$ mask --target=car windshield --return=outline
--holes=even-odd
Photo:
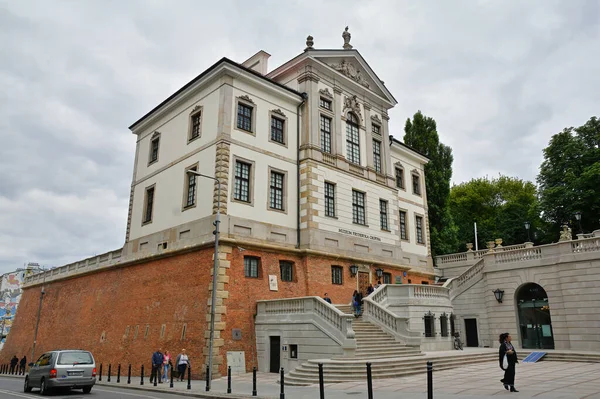
[[[57,364],[61,365],[78,364],[93,364],[93,358],[89,352],[62,352],[59,356]]]

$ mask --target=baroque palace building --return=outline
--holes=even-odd
[[[369,284],[430,284],[435,274],[430,251],[424,169],[428,159],[391,136],[388,111],[398,103],[361,54],[350,45],[350,34],[346,29],[342,49],[315,49],[310,35],[302,53],[275,69],[268,70],[269,54],[261,50],[242,64],[222,58],[130,126],[137,140],[124,248],[67,265],[27,279],[19,313],[7,344],[9,354],[31,353],[41,286],[45,286],[35,354],[60,346],[90,349],[104,363],[138,364],[147,360],[158,346],[175,354],[185,347],[198,374],[207,362],[211,301],[215,214],[221,212],[214,355],[215,373],[225,374],[227,363],[242,362],[238,369],[249,369],[258,364],[263,344],[256,330],[257,301],[328,295],[335,304],[348,304],[354,289],[365,293]],[[218,179],[219,185],[213,180],[189,174],[190,170]]]

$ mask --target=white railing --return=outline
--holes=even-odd
[[[257,324],[263,323],[266,324],[272,323],[283,324],[301,319],[295,316],[303,315],[305,320],[312,321],[318,326],[324,323],[328,328],[326,333],[333,331],[333,335],[339,343],[343,343],[347,339],[354,339],[355,334],[352,328],[352,322],[354,316],[345,314],[334,306],[317,297],[303,297],[297,298],[257,301]],[[288,318],[287,315],[294,315],[294,318]]]
[[[594,237],[592,238],[580,239],[571,242],[571,249],[572,253],[593,252],[600,251],[600,237]]]
[[[40,283],[46,281],[50,281],[56,278],[63,278],[65,274],[73,273],[75,274],[84,273],[87,271],[113,265],[120,262],[123,254],[122,249],[118,249],[73,263],[58,267],[56,267],[44,272],[38,273],[25,277],[24,281],[24,285]]]
[[[440,256],[435,258],[437,260],[436,264],[445,264],[459,262],[466,262],[468,259],[467,252],[463,253],[461,253],[446,255]]]
[[[364,309],[363,318],[377,325],[394,336],[398,340],[408,345],[418,346],[421,342],[421,334],[415,331],[411,331],[408,327],[409,319],[400,317],[396,315],[370,298],[363,298],[363,305]],[[383,289],[385,287],[380,288],[382,293],[388,293]]]
[[[531,248],[527,248],[515,250],[508,251],[498,252],[494,254],[494,259],[496,263],[509,263],[523,261],[533,260],[542,258],[542,247],[533,247]]]
[[[480,259],[479,261],[464,272],[459,276],[452,280],[455,288],[459,288],[481,275],[485,264],[483,259]]]
[[[484,257],[489,251],[488,249],[483,249],[475,251],[471,251],[460,253],[450,254],[446,255],[436,256],[436,266],[455,263],[467,263],[471,261],[475,261]],[[507,246],[497,247],[494,248],[494,252],[502,252],[528,248],[526,243]]]

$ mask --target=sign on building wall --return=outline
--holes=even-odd
[[[278,291],[278,283],[277,276],[275,275],[269,275],[269,282],[270,290],[273,291]]]

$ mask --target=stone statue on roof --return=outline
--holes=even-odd
[[[353,47],[350,43],[351,35],[348,31],[348,25],[347,27],[346,25],[345,30],[342,35],[344,42],[343,48],[346,49],[352,49]]]

